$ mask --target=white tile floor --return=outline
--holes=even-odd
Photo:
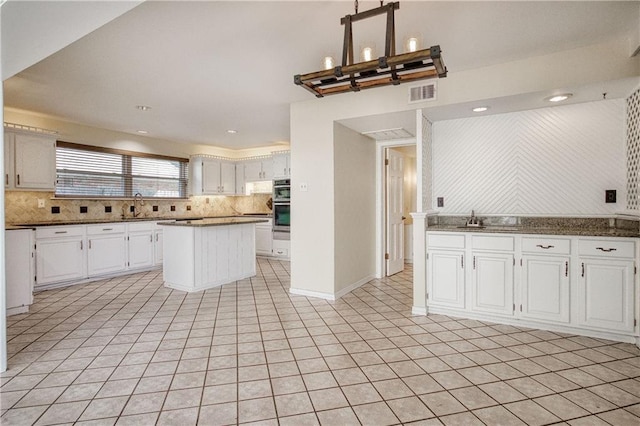
[[[559,424],[582,425],[640,425],[640,350],[633,345],[441,316],[411,316],[411,269],[384,280],[374,280],[336,302],[289,295],[289,263],[259,258],[257,277],[192,295],[163,288],[160,270],[39,293],[30,313],[8,318],[9,370],[1,376],[1,425],[59,424],[106,425],[209,425],[247,423],[292,425],[407,424],[486,425]]]

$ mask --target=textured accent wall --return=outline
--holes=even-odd
[[[432,147],[433,143],[432,130],[433,124],[423,115],[422,118],[422,139],[423,179],[423,188],[422,211],[425,212],[431,210],[435,204],[433,201],[433,166]]]
[[[627,100],[627,209],[632,210],[636,210],[640,209],[638,187],[640,183],[640,89],[637,89]]]
[[[444,207],[438,209],[441,213],[456,214],[469,214],[473,208],[479,214],[543,215],[607,215],[621,210],[626,196],[625,171],[625,100],[609,100],[540,109],[482,117],[442,121],[433,124],[433,197],[444,197]],[[619,203],[605,204],[605,189],[617,189]]]

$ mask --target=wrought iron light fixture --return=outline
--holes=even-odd
[[[432,78],[446,77],[447,70],[443,62],[439,44],[426,49],[418,50],[396,55],[395,50],[395,24],[394,13],[399,7],[399,2],[391,2],[374,9],[358,13],[356,0],[356,13],[341,18],[341,24],[345,26],[342,60],[342,64],[330,69],[294,76],[294,82],[319,97],[352,91],[389,85],[397,85],[401,83]],[[354,63],[354,55],[352,23],[387,13],[386,25],[385,54],[377,59]]]

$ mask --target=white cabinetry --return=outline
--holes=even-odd
[[[273,246],[272,227],[272,219],[268,219],[270,220],[267,222],[256,223],[256,254],[259,255],[268,256],[272,255]]]
[[[47,284],[81,279],[86,278],[85,226],[80,225],[76,226],[56,226],[36,228],[36,264],[37,278],[35,289]]]
[[[18,230],[11,230],[5,231],[5,249],[6,285],[6,300],[7,316],[28,312],[30,306],[33,302],[34,270],[34,246],[33,235],[34,233],[32,229],[22,229]]]
[[[471,307],[473,311],[502,315],[512,315],[515,309],[513,295],[514,278],[513,274],[514,258],[513,254],[514,248],[514,236],[495,236],[473,235],[471,239],[472,249],[472,266],[473,270],[471,290]]]
[[[571,240],[567,238],[535,237],[522,237],[521,284],[520,317],[553,322],[566,323],[570,322],[570,280],[569,276],[570,264]]]
[[[429,249],[427,253],[428,263],[428,281],[427,296],[430,306],[438,306],[463,309],[465,305],[465,251],[465,236],[458,234],[450,235],[437,233],[427,235]]]
[[[154,231],[154,265],[162,265],[163,261],[163,231],[161,226],[156,225]]]
[[[634,331],[634,314],[635,264],[634,260],[635,250],[633,241],[588,239],[580,241],[578,247],[580,266],[580,276],[578,280],[578,318],[579,324],[595,328],[614,331],[629,332]]]
[[[128,261],[127,263],[128,269],[139,269],[152,267],[154,263],[154,249],[155,245],[154,230],[154,222],[140,222],[142,223],[128,224],[128,233],[127,237],[128,253]]]
[[[283,178],[290,177],[291,173],[290,158],[290,153],[286,152],[287,153],[278,153],[273,155],[273,178]]]
[[[56,171],[55,152],[56,141],[54,137],[24,133],[5,132],[5,187],[9,189],[30,190],[36,189],[41,190],[55,190]]]
[[[273,162],[271,158],[266,159],[255,159],[244,161],[238,164],[244,166],[244,178],[245,182],[249,182],[269,180],[273,180]]]
[[[109,223],[102,225],[93,225],[87,226],[87,244],[88,248],[87,253],[87,274],[90,277],[119,272],[126,270],[126,247],[125,224],[117,224]]]
[[[189,164],[191,179],[191,192],[195,195],[235,195],[236,189],[235,185],[236,171],[235,163],[224,160],[212,158],[194,157]]]

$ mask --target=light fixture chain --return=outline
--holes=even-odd
[[[354,3],[355,10],[355,14],[358,14],[358,0],[355,0]]]

